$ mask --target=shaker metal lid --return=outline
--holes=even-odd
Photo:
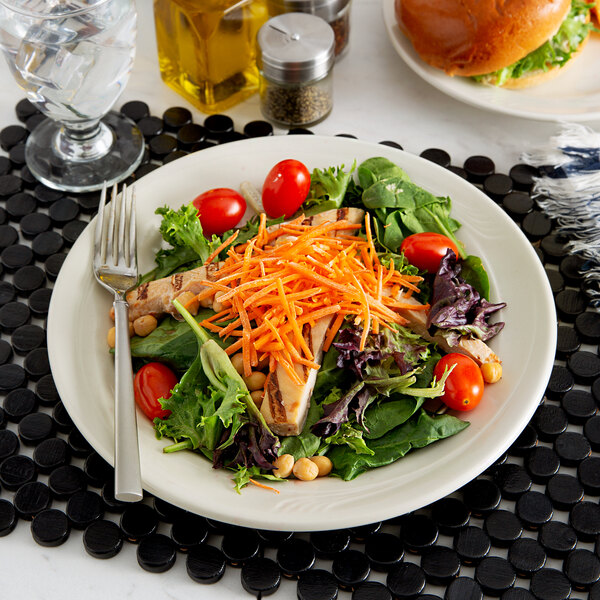
[[[339,14],[350,2],[350,0],[271,0],[272,3],[284,12],[300,12],[313,14],[322,18],[329,22],[337,18]]]
[[[286,13],[269,19],[260,29],[257,36],[258,46],[258,63],[266,78],[283,83],[301,83],[320,79],[326,75],[333,66],[335,39],[333,30],[329,24],[321,18],[307,13]]]

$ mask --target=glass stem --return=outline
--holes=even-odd
[[[60,156],[67,160],[75,162],[85,162],[95,160],[107,154],[113,146],[115,139],[114,132],[100,120],[94,120],[72,124],[63,124],[56,135],[55,144],[56,150]]]

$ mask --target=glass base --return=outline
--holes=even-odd
[[[134,171],[141,162],[145,149],[143,136],[132,120],[115,112],[110,112],[102,120],[101,138],[105,151],[99,155],[83,148],[79,154],[75,153],[72,158],[68,158],[64,150],[64,124],[48,119],[39,124],[27,138],[25,153],[26,163],[33,175],[46,186],[54,189],[73,192],[87,192],[101,189],[105,182],[109,186],[126,178]]]

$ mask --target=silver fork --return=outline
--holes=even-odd
[[[93,270],[97,281],[108,290],[114,293],[115,330],[115,419],[114,436],[115,496],[118,500],[132,502],[141,500],[143,496],[141,481],[139,451],[133,385],[133,377],[130,352],[128,305],[124,294],[137,284],[138,276],[136,246],[135,189],[129,190],[124,183],[120,196],[117,192],[117,184],[112,187],[110,206],[106,208],[108,214],[106,219],[105,210],[107,191],[105,184],[102,190],[95,231]]]

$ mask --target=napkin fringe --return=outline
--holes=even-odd
[[[571,239],[566,246],[567,253],[578,255],[585,259],[580,272],[588,284],[585,288],[593,306],[600,306],[600,134],[586,126],[574,123],[565,123],[558,135],[551,138],[548,146],[522,155],[522,161],[537,168],[540,175],[534,178],[533,195],[538,205],[556,224],[558,232]]]

